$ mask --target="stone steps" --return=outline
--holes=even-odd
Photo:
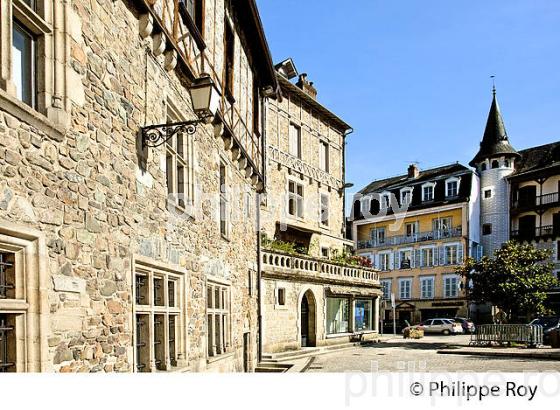
[[[270,364],[275,363],[279,364],[318,355],[346,350],[363,345],[371,344],[374,342],[368,341],[366,342],[351,342],[328,346],[308,348],[303,348],[300,350],[291,351],[276,353],[264,353],[263,356],[262,364]]]
[[[285,364],[270,362],[262,361],[255,369],[255,373],[283,373],[288,371],[292,366],[291,364]]]

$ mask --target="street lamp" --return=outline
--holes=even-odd
[[[206,124],[211,123],[219,107],[220,98],[220,94],[209,74],[202,74],[200,77],[194,80],[189,90],[194,111],[198,118],[194,120],[172,123],[147,126],[141,128],[142,148],[149,147],[155,148],[162,145],[178,133],[186,133],[192,136],[196,131],[197,125],[202,123]]]

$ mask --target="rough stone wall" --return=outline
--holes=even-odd
[[[331,187],[274,161],[269,156],[267,162],[267,206],[263,208],[262,224],[268,236],[273,238],[277,222],[286,222],[317,232],[312,235],[312,245],[310,251],[312,255],[319,256],[321,247],[342,250],[342,242],[343,210],[343,196],[339,194],[338,187]],[[319,144],[321,139],[329,142],[329,174],[342,181],[343,169],[343,136],[341,131],[334,128],[332,124],[292,95],[289,90],[284,90],[285,97],[282,102],[269,101],[266,116],[267,144],[289,154],[289,136],[290,122],[301,128],[302,161],[316,168],[320,169]],[[303,219],[290,217],[287,212],[287,193],[289,180],[293,180],[304,185],[304,215]],[[321,225],[319,218],[321,193],[329,196],[329,222],[328,227]]]
[[[166,101],[172,100],[189,118],[193,118],[188,92],[175,71],[168,72],[163,69],[163,57],[154,58],[150,51],[151,39],[142,40],[138,33],[138,16],[129,1],[77,0],[73,2],[72,27],[81,34],[71,44],[71,67],[82,79],[73,92],[83,93],[83,101],[73,101],[70,126],[63,141],[55,141],[47,134],[0,108],[0,219],[39,229],[44,233],[48,245],[49,289],[48,363],[51,371],[133,371],[132,284],[132,262],[134,255],[140,255],[175,266],[187,274],[187,294],[188,362],[191,370],[242,370],[243,331],[252,331],[251,340],[256,343],[256,299],[247,295],[247,273],[256,263],[255,209],[241,225],[232,218],[230,241],[221,238],[218,219],[219,168],[220,160],[227,162],[229,184],[240,189],[230,196],[230,210],[243,209],[243,196],[238,192],[252,191],[248,181],[232,163],[219,138],[214,137],[212,126],[200,127],[195,136],[197,203],[200,212],[189,218],[177,218],[167,209],[164,148],[150,149],[145,173],[139,165],[136,136],[141,125],[166,122]],[[206,279],[209,274],[231,282],[232,357],[211,366],[206,363]],[[69,292],[54,285],[66,277],[84,284],[82,292]],[[217,55],[221,55],[221,41],[214,41]],[[218,10],[215,25],[224,25]],[[256,347],[251,346],[252,355],[256,356]]]

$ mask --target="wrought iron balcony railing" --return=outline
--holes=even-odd
[[[265,270],[269,268],[285,271],[291,271],[295,274],[318,276],[327,279],[348,282],[367,282],[371,284],[379,284],[379,273],[375,269],[352,265],[345,265],[332,262],[325,259],[299,255],[293,255],[271,250],[263,250],[262,255],[262,262]]]
[[[380,239],[364,241],[358,241],[358,249],[386,247],[396,246],[404,244],[411,244],[415,243],[461,237],[462,235],[462,227],[458,226],[450,229],[438,230],[424,232],[408,235],[391,236]]]

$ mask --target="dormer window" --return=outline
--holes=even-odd
[[[404,188],[400,190],[401,202],[401,206],[410,204],[412,200],[412,188]]]
[[[450,198],[457,197],[459,193],[460,178],[455,178],[450,178],[446,180],[446,198]]]
[[[492,169],[496,169],[499,168],[499,161],[497,160],[493,160],[491,165]]]
[[[380,202],[380,209],[389,209],[390,205],[390,194],[388,193],[382,193],[379,200]]]
[[[434,195],[435,183],[426,183],[422,185],[422,201],[425,202],[433,201],[434,199]]]
[[[487,170],[487,166],[486,163],[482,163],[481,167],[481,171],[485,171]]]

